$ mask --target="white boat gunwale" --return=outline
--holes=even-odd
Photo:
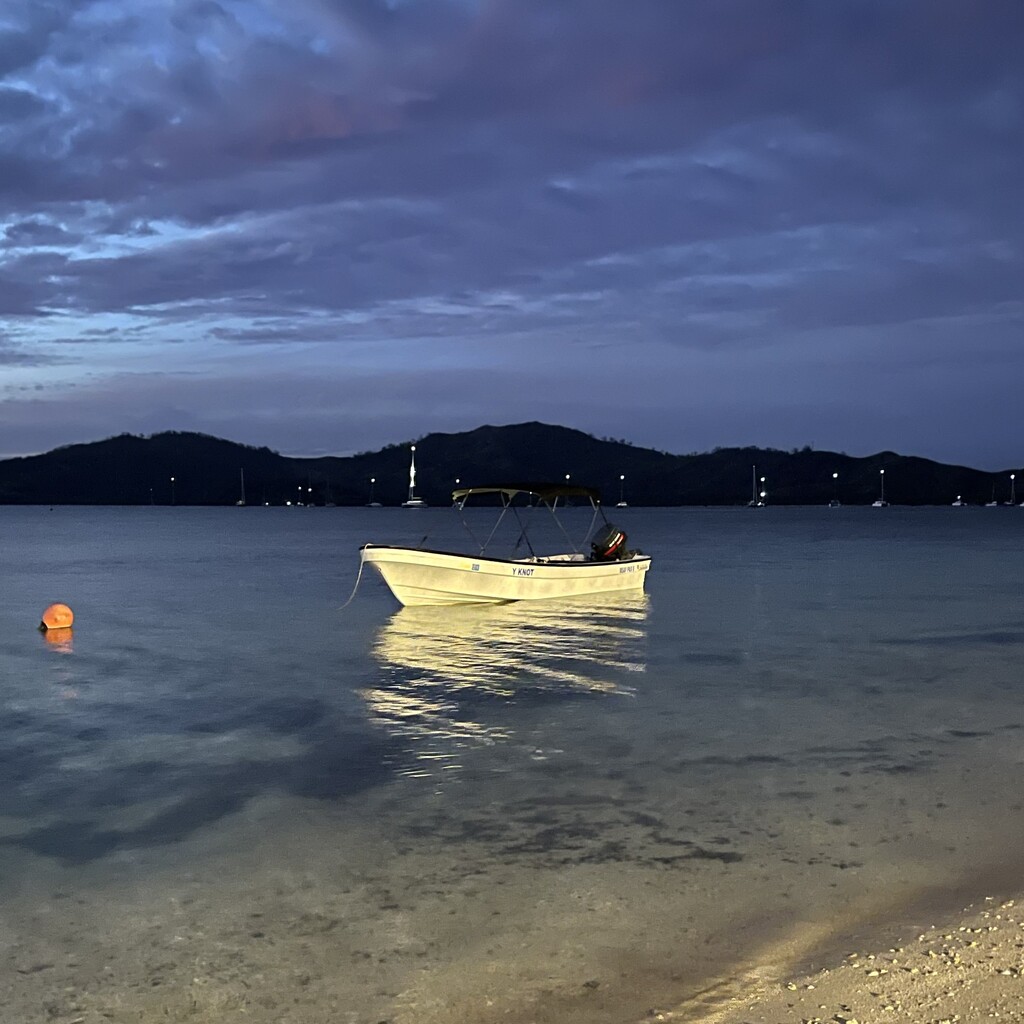
[[[585,554],[578,552],[547,555],[533,555],[520,558],[506,558],[484,554],[474,554],[449,550],[374,543],[370,542],[361,545],[360,551],[375,550],[389,550],[449,557],[472,562],[488,562],[506,565],[542,565],[554,567],[578,567],[586,565],[619,565],[641,561],[651,561],[651,556],[638,552],[632,553],[630,557],[607,561],[599,561],[587,558]]]

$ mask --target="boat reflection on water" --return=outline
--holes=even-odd
[[[373,652],[384,673],[378,686],[361,691],[373,720],[405,743],[414,763],[404,774],[425,776],[459,767],[459,751],[466,747],[509,740],[513,730],[508,705],[566,700],[589,696],[629,696],[629,675],[645,670],[647,595],[639,594],[581,601],[544,601],[450,607],[405,607],[394,613],[378,632]]]

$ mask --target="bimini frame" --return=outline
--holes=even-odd
[[[580,553],[580,549],[570,536],[556,513],[558,498],[585,497],[590,501],[593,513],[583,541],[591,535],[599,518],[608,523],[600,502],[600,492],[595,488],[546,483],[518,483],[505,485],[491,485],[456,489],[452,494],[453,506],[457,509],[464,527],[479,549],[479,554],[483,556],[505,516],[511,511],[519,527],[519,535],[513,547],[513,552],[525,543],[532,557],[538,556],[529,539],[527,527],[519,513],[519,507],[514,502],[515,498],[524,494],[538,499],[538,503],[547,507],[559,529],[574,553]],[[468,498],[478,495],[498,495],[501,503],[501,511],[486,540],[481,543],[462,513]]]

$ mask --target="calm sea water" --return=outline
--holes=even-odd
[[[365,577],[350,605],[361,542],[448,544],[465,538],[451,510],[2,508],[0,637],[0,1000],[11,1020],[342,1022],[624,1022],[683,1005],[695,1018],[750,979],[812,958],[833,944],[1019,879],[1024,759],[1022,556],[1024,509],[906,509],[616,510],[615,518],[654,560],[645,597],[525,606],[400,610],[378,578]],[[66,638],[35,631],[43,608],[57,600],[75,609],[76,627]],[[583,527],[583,510],[568,510],[570,529]]]

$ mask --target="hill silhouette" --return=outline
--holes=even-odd
[[[1010,471],[992,473],[887,451],[861,458],[808,448],[790,451],[744,447],[678,455],[635,446],[623,440],[603,439],[566,427],[533,422],[504,426],[484,426],[462,433],[434,433],[420,439],[346,457],[297,458],[199,433],[165,432],[146,437],[126,434],[95,442],[65,446],[44,454],[0,461],[0,504],[135,504],[232,505],[239,499],[243,473],[247,504],[295,502],[363,506],[370,500],[371,478],[376,501],[395,506],[407,497],[410,443],[416,443],[417,493],[433,505],[447,505],[457,479],[464,486],[525,479],[572,482],[600,488],[608,505],[623,497],[630,505],[744,505],[752,496],[752,476],[764,477],[768,504],[827,504],[834,496],[844,504],[869,504],[879,497],[881,470],[885,470],[885,498],[893,504],[949,504],[959,496],[972,505],[1010,498]]]

